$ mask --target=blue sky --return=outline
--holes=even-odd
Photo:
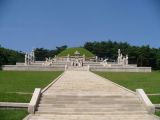
[[[0,0],[0,44],[5,47],[17,50],[28,51],[33,48],[40,47],[51,49],[55,48],[56,46],[67,45],[70,47],[74,47],[83,45],[87,41],[105,41],[110,40],[127,42],[133,45],[144,45],[148,44],[152,47],[160,47],[160,5],[158,0]]]

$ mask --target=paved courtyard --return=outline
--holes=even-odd
[[[158,120],[155,116],[148,113],[145,107],[141,102],[135,93],[116,84],[115,84],[110,81],[99,76],[89,71],[66,71],[48,90],[43,93],[38,106],[37,110],[34,115],[32,115],[28,120]]]

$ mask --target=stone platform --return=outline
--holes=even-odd
[[[94,73],[87,71],[75,71],[69,70],[71,71],[65,71],[63,75],[50,87],[43,93],[40,99],[40,103],[38,104],[37,111],[27,119],[29,120],[159,120],[153,114],[149,114],[147,110],[140,100],[138,96],[133,92],[114,83],[108,80],[94,74]]]
[[[72,67],[70,63],[71,62],[60,61],[54,62],[50,65],[49,66],[45,66],[43,65],[44,61],[35,61],[35,63],[31,63],[30,65],[24,65],[24,63],[18,63],[15,65],[4,65],[2,66],[2,70],[6,70],[21,71],[64,71],[65,69],[65,65],[69,66],[67,67]],[[110,63],[105,66],[100,62],[84,62],[83,66],[82,68],[78,67],[77,68],[83,69],[83,67],[85,68],[89,66],[89,70],[94,71],[100,71],[117,72],[151,72],[151,67],[138,67],[135,65],[129,64],[124,66],[116,63],[114,62]],[[75,65],[74,67],[76,68]]]

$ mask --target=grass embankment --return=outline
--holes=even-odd
[[[27,111],[28,110],[25,110],[21,109],[23,110],[15,109],[17,110],[10,109],[12,110],[7,109],[9,110],[0,110],[0,120],[21,120],[28,114]]]
[[[48,72],[24,71],[0,71],[0,102],[29,102],[31,98],[33,92],[35,88],[43,88],[46,86],[62,73],[62,72],[59,71],[55,72]]]
[[[134,73],[118,72],[94,72],[97,74],[112,81],[121,85],[134,91],[139,88],[145,89],[144,90],[147,94],[151,94],[160,93],[160,72],[158,71],[154,71],[150,73]],[[160,103],[160,96],[155,96],[155,95],[153,96],[149,96],[149,97],[153,103]]]
[[[82,57],[83,54],[85,54],[86,57],[92,57],[96,56],[89,51],[84,48],[69,48],[63,51],[59,54],[57,55],[60,56],[67,56],[69,53],[70,56],[74,56],[75,51],[78,51]]]

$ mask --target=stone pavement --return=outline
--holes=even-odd
[[[43,93],[38,106],[37,110],[33,116],[32,114],[29,120],[157,120],[159,119],[148,113],[145,107],[141,102],[135,93],[128,90],[115,84],[108,80],[98,76],[88,71],[66,71],[48,90]]]

